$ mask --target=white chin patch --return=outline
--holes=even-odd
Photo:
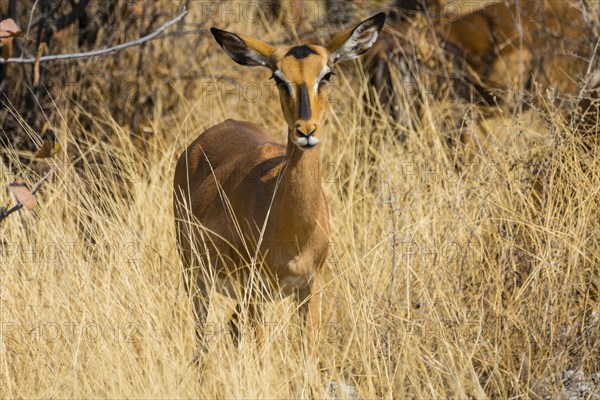
[[[317,145],[320,141],[316,138],[313,136],[309,136],[308,138],[304,137],[299,138],[296,142],[296,144],[300,147],[313,147]]]

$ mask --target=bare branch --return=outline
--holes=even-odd
[[[154,39],[163,33],[168,28],[184,18],[187,13],[188,12],[184,9],[177,17],[169,21],[150,34],[141,38],[112,47],[104,49],[100,49],[88,52],[80,53],[75,53],[55,55],[40,57],[39,62],[66,60],[70,60],[103,56],[118,51],[131,47],[137,46],[141,44]],[[36,62],[36,58],[23,58],[9,58],[8,59],[0,58],[0,64],[10,63],[25,64],[32,64]]]

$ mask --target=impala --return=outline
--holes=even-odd
[[[415,96],[408,94],[417,112],[420,104],[418,93],[433,93],[435,97],[450,94],[455,99],[461,99],[471,102],[493,104],[497,102],[518,105],[521,100],[545,108],[549,105],[557,106],[567,119],[585,117],[586,126],[581,131],[596,128],[599,109],[597,99],[600,86],[600,65],[598,61],[598,27],[597,16],[593,10],[585,9],[586,1],[562,0],[502,0],[454,19],[442,18],[433,22],[434,26],[429,29],[415,26],[413,22],[400,21],[394,25],[394,31],[384,33],[381,40],[369,53],[366,68],[381,104],[391,112],[394,121],[402,123],[409,111],[401,102],[400,94],[407,89],[401,87],[395,92],[389,90],[398,75],[401,81],[420,85]],[[449,84],[453,90],[443,90]]]
[[[287,125],[287,144],[282,144],[261,125],[231,119],[207,129],[194,140],[178,159],[174,179],[174,211],[178,244],[184,267],[186,288],[193,296],[201,351],[206,351],[207,341],[203,334],[209,303],[209,292],[213,289],[239,302],[232,320],[236,321],[245,304],[251,322],[257,327],[265,300],[295,295],[299,312],[305,326],[307,349],[312,360],[316,361],[316,344],[320,305],[320,273],[328,252],[329,232],[329,218],[327,202],[319,179],[320,143],[323,138],[322,124],[329,81],[336,63],[355,58],[367,51],[376,40],[385,22],[385,13],[380,13],[335,36],[326,47],[310,44],[275,48],[257,39],[213,28],[212,34],[228,56],[241,65],[269,68],[279,91],[281,108]]]

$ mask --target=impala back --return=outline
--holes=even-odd
[[[479,104],[502,103],[515,106],[523,102],[556,106],[573,120],[578,112],[584,116],[589,125],[580,129],[592,129],[597,119],[600,78],[597,49],[598,31],[594,27],[591,11],[580,10],[580,3],[567,0],[551,0],[537,1],[522,0],[511,2],[509,6],[504,2],[496,3],[453,20],[439,19],[433,27],[424,23],[424,17],[400,23],[383,34],[378,48],[372,50],[366,67],[372,85],[384,110],[394,122],[404,125],[409,118],[414,119],[422,103],[422,96],[427,95],[436,100],[450,99]],[[413,99],[407,105],[402,99]],[[541,101],[540,95],[551,101]],[[398,81],[407,83],[398,86]]]

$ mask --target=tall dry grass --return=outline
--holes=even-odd
[[[331,216],[331,253],[325,265],[322,314],[323,330],[318,347],[325,381],[347,382],[364,398],[537,398],[566,395],[565,371],[578,370],[587,376],[600,371],[599,239],[600,171],[598,146],[581,144],[582,138],[558,116],[548,121],[533,109],[521,114],[505,111],[501,117],[483,121],[489,132],[481,151],[474,156],[458,146],[446,118],[459,104],[426,103],[422,124],[401,144],[386,121],[371,121],[360,102],[366,92],[366,80],[357,66],[342,66],[336,79],[321,149],[323,180]],[[201,131],[229,117],[267,125],[282,141],[285,127],[268,71],[238,67],[212,44],[201,49],[211,54],[191,57],[187,39],[170,39],[155,43],[151,52],[169,54],[167,69],[201,69],[209,73],[186,86],[180,82],[161,92],[143,124],[148,135],[141,147],[123,122],[111,118],[112,98],[104,98],[91,110],[72,103],[56,103],[52,124],[63,150],[55,160],[22,164],[13,148],[3,152],[18,168],[2,164],[4,185],[21,175],[29,184],[50,167],[56,171],[38,196],[39,208],[11,216],[3,223],[0,265],[0,398],[189,398],[290,398],[328,395],[312,391],[290,299],[267,305],[267,349],[259,357],[251,335],[245,335],[240,350],[233,347],[226,328],[232,304],[215,294],[209,319],[212,341],[204,370],[189,366],[196,347],[191,302],[183,287],[181,267],[175,245],[171,184],[176,157]],[[265,32],[255,24],[241,19],[227,27],[276,41],[279,31]],[[111,61],[103,60],[87,74],[100,74]],[[200,18],[200,4],[192,3],[189,19]],[[13,201],[5,190],[0,190],[0,205]],[[38,134],[22,124],[30,140],[39,141]],[[175,110],[165,114],[163,103],[178,104]]]

